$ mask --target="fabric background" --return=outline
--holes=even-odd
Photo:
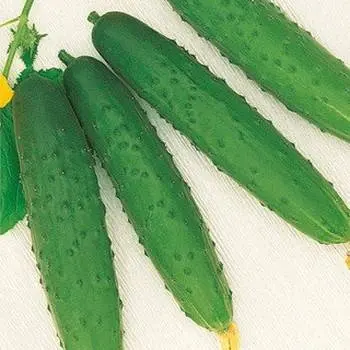
[[[207,158],[193,149],[185,138],[181,136],[152,110],[146,106],[152,121],[174,157],[177,165],[191,188],[194,196],[210,228],[233,291],[235,320],[239,325],[243,350],[343,350],[350,349],[350,273],[344,266],[345,246],[322,246],[305,237],[262,206],[229,178],[216,170]],[[199,37],[190,26],[182,22],[165,0],[36,0],[31,17],[41,32],[48,33],[49,37],[43,40],[37,67],[61,66],[57,58],[58,49],[65,48],[74,55],[89,54],[98,57],[90,41],[91,25],[85,20],[91,9],[102,13],[108,10],[122,10],[138,17],[191,51],[217,75],[224,78],[233,89],[243,95],[290,140],[296,143],[297,147],[335,186],[346,202],[350,206],[350,145],[320,131],[284,107],[268,94],[264,93],[237,68],[231,65],[207,42]],[[197,326],[181,312],[138,243],[137,237],[122,211],[110,182],[103,171],[97,170],[106,207],[108,227],[116,254],[115,261],[124,306],[125,349],[135,350],[213,350],[219,347],[216,336]],[[23,221],[0,239],[0,350],[59,350],[58,340],[52,323],[31,250],[30,233]],[[275,0],[298,23],[312,32],[321,43],[350,66],[350,2],[346,0]],[[19,14],[23,0],[0,0],[0,23]],[[10,36],[5,28],[0,30],[0,63],[4,62]],[[21,66],[15,66],[11,78],[15,77]]]

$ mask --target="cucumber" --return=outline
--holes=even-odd
[[[94,45],[116,73],[143,98],[147,101],[178,130],[190,139],[198,149],[207,154],[218,168],[232,177],[254,195],[265,205],[300,230],[321,243],[342,243],[350,240],[350,211],[330,184],[295,149],[273,126],[271,122],[266,120],[247,104],[243,97],[237,95],[221,80],[212,75],[207,68],[197,63],[195,59],[173,42],[138,20],[124,13],[112,12],[100,17],[95,13],[91,14],[89,20],[95,23],[92,35]]]
[[[341,60],[334,57],[323,47],[314,40],[311,35],[287,18],[276,5],[267,0],[168,0],[184,20],[188,22],[204,37],[212,41],[231,62],[241,67],[249,77],[255,80],[266,90],[272,93],[292,111],[296,112],[320,128],[350,142],[350,71]]]
[[[62,87],[57,83],[35,73],[18,85],[13,104],[15,132],[20,161],[21,174],[33,244],[33,248],[49,302],[63,347],[70,350],[122,349],[120,322],[119,300],[112,258],[112,254],[104,219],[105,211],[99,196],[99,189],[93,167],[93,159],[89,151],[82,131]]]
[[[118,196],[122,202],[129,219],[133,225],[146,252],[163,278],[167,287],[174,295],[185,314],[198,324],[217,333],[222,333],[228,330],[232,321],[232,311],[231,294],[204,222],[190,195],[190,191],[182,179],[163,143],[157,137],[156,132],[138,103],[121,81],[100,62],[90,57],[82,57],[74,59],[62,50],[60,57],[68,66],[64,74],[64,87],[91,145],[96,152],[112,179]]]
[[[22,186],[20,180],[19,161],[16,148],[13,126],[12,113],[12,107],[9,103],[5,108],[0,108],[0,185],[0,234],[6,233],[9,229],[13,228],[16,223],[24,217],[25,213],[25,206]]]

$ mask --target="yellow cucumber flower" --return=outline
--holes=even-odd
[[[4,107],[11,101],[14,94],[14,93],[7,80],[1,73],[0,76],[0,108],[2,108]]]
[[[348,269],[350,269],[350,252],[347,253],[346,262],[346,266],[347,264]]]

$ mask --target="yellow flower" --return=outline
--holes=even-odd
[[[4,76],[0,74],[0,108],[2,108],[4,107],[11,101],[14,94],[14,93],[7,80]]]
[[[348,252],[346,259],[346,263],[348,268],[350,269],[350,252]]]
[[[231,324],[229,328],[224,332],[220,334],[219,333],[221,344],[221,349],[224,350],[238,350],[240,349],[239,340],[239,334],[237,326],[235,324]]]

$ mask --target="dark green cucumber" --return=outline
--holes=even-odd
[[[314,40],[311,35],[287,18],[276,5],[267,0],[168,0],[182,17],[191,24],[204,37],[211,41],[235,64],[239,65],[246,72],[248,76],[255,80],[265,89],[271,92],[286,105],[289,109],[298,113],[323,130],[331,133],[350,142],[350,70],[338,59],[333,56],[323,47]]]
[[[84,57],[73,59],[64,52],[59,55],[63,61],[69,64],[64,74],[64,83],[66,91],[90,143],[113,180],[118,195],[148,255],[162,276],[168,288],[173,294],[186,314],[199,325],[220,333],[228,329],[232,319],[232,308],[230,291],[208,234],[208,230],[196,206],[191,198],[190,191],[182,179],[163,143],[158,139],[157,135],[140,106],[119,79],[100,62],[92,58]]]
[[[293,145],[283,138],[269,121],[260,116],[257,111],[250,107],[242,97],[237,95],[222,81],[213,76],[207,68],[197,63],[195,59],[173,42],[150,28],[140,21],[125,14],[114,12],[100,17],[95,13],[90,14],[90,20],[95,23],[92,36],[95,47],[118,75],[122,77],[138,94],[156,108],[161,115],[174,125],[174,127],[192,140],[196,147],[208,155],[219,169],[231,176],[271,209],[300,230],[321,243],[338,243],[350,241],[350,227],[349,210],[330,184],[295,149]]]
[[[59,335],[65,349],[71,350],[122,349],[121,340],[119,300],[113,267],[112,254],[104,220],[105,211],[99,196],[99,189],[93,167],[93,159],[89,151],[82,131],[62,87],[57,83],[35,74],[20,83],[16,91],[13,108],[17,147],[20,157],[21,174],[33,242],[33,247],[46,291],[50,307],[56,322]]]
[[[16,147],[13,127],[12,112],[12,107],[9,103],[5,108],[0,109],[0,234],[4,234],[16,224],[19,220],[23,219],[25,212],[25,205],[22,186],[20,182],[20,177],[19,162]]]

